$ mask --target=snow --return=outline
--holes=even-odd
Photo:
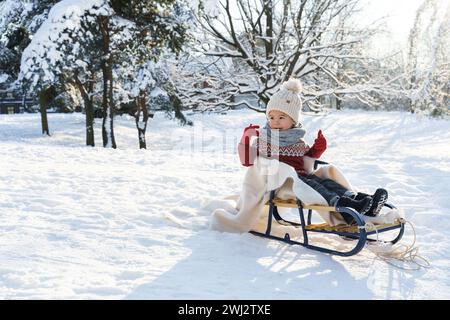
[[[12,26],[10,25],[16,23],[19,21],[23,20],[32,9],[33,5],[31,2],[24,1],[10,0],[5,0],[0,2],[0,42],[7,43],[6,37],[8,28]]]
[[[339,167],[356,187],[369,192],[382,185],[390,191],[390,201],[403,210],[407,219],[414,224],[420,253],[431,262],[431,268],[412,271],[397,269],[379,260],[367,249],[352,257],[337,257],[245,234],[220,233],[208,229],[210,208],[215,201],[239,192],[246,169],[240,166],[235,147],[245,126],[264,123],[264,115],[241,109],[224,115],[215,114],[191,115],[194,126],[181,127],[158,112],[149,122],[147,133],[148,150],[139,150],[134,118],[127,116],[117,117],[114,122],[118,150],[101,147],[101,119],[95,125],[97,147],[84,147],[85,118],[80,114],[48,114],[51,137],[41,135],[39,114],[0,115],[0,257],[0,299],[399,299],[450,299],[450,203],[450,122],[399,112],[369,112],[355,111],[333,112],[327,116],[304,116],[303,122],[307,132],[306,140],[311,143],[321,127],[328,141],[328,149],[322,158]],[[401,243],[410,244],[414,236],[409,227]]]
[[[158,97],[160,95],[167,96],[167,92],[159,87],[155,87],[150,93],[150,97]]]
[[[187,4],[191,9],[192,10],[197,13],[198,12],[200,7],[201,7],[204,13],[210,16],[215,16],[219,14],[219,0],[191,0],[193,1],[188,1]]]
[[[4,83],[8,79],[8,75],[6,74],[0,73],[0,84]]]

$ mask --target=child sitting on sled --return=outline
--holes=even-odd
[[[361,214],[369,216],[377,216],[387,200],[388,194],[386,190],[381,188],[377,189],[373,195],[352,191],[347,189],[333,180],[320,177],[314,174],[309,174],[305,168],[305,156],[318,159],[326,151],[327,142],[320,129],[313,146],[308,146],[303,139],[306,132],[298,122],[299,114],[302,107],[302,103],[299,94],[301,90],[301,82],[297,79],[291,79],[282,85],[281,89],[270,98],[266,111],[268,123],[260,130],[256,144],[251,144],[249,139],[244,138],[249,134],[245,130],[238,149],[242,164],[247,166],[251,165],[253,161],[248,162],[249,158],[245,159],[245,150],[250,150],[254,157],[259,156],[267,158],[276,158],[280,161],[294,167],[300,179],[319,193],[326,200],[329,205],[334,207],[339,206],[353,208]],[[343,214],[343,218],[350,224],[352,220],[351,216]],[[256,129],[259,127],[251,126],[246,129]]]

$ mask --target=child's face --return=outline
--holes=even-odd
[[[295,124],[292,118],[291,118],[286,114],[280,111],[276,110],[271,110],[268,117],[269,122],[269,126],[271,129],[282,130],[287,130],[293,128]]]

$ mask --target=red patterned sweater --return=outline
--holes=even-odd
[[[264,139],[263,136],[259,136],[256,131],[257,127],[251,125],[244,130],[244,133],[238,146],[238,151],[241,162],[244,166],[252,166],[256,156],[261,156],[267,158],[277,159],[293,167],[297,172],[299,174],[304,176],[308,174],[305,169],[304,164],[304,156],[318,159],[326,149],[327,143],[320,129],[314,143],[311,147],[306,144],[302,138],[304,134],[300,132],[299,138],[293,143],[289,144],[284,143],[284,146],[272,146],[267,140],[267,134]],[[249,136],[257,136],[257,139],[250,143],[250,139]]]
[[[304,165],[304,156],[308,156],[314,158],[319,158],[323,152],[319,152],[313,147],[308,146],[303,140],[299,140],[297,143],[286,146],[278,146],[272,147],[270,143],[261,139],[258,139],[257,147],[259,156],[269,158],[274,158],[291,166],[295,169],[298,174],[305,176],[308,174],[305,170]]]

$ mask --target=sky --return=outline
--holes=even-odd
[[[362,18],[363,21],[373,21],[385,17],[386,28],[390,31],[390,36],[380,37],[377,41],[386,48],[383,49],[390,49],[389,47],[401,45],[402,46],[406,45],[410,30],[413,25],[416,11],[425,0],[362,0],[363,7]]]

